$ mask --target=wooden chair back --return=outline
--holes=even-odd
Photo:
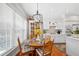
[[[18,46],[20,51],[19,52],[21,56],[22,54],[22,50],[21,43],[19,37],[18,38]]]
[[[33,56],[34,52],[35,51],[31,50],[27,52],[23,52],[22,49],[21,43],[19,37],[18,38],[18,46],[20,51],[17,53],[17,56],[30,56],[28,55]]]
[[[53,42],[52,42],[50,37],[49,37],[44,40],[43,53],[44,56],[50,56],[52,52],[52,50]]]

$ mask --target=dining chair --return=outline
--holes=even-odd
[[[52,42],[50,39],[46,39],[48,40],[45,40],[43,48],[43,56],[51,56],[53,43]]]
[[[19,37],[18,38],[18,47],[20,51],[17,53],[17,56],[29,56],[29,55],[33,56],[33,50],[28,51],[24,52],[23,51],[21,44]]]
[[[44,56],[51,56],[52,50],[53,42],[52,42],[50,37],[47,37],[44,41],[44,43],[43,48],[38,49],[36,50],[39,55]]]

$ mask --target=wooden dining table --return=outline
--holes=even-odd
[[[32,42],[28,45],[31,47],[36,48],[34,49],[39,48],[43,47],[43,44],[39,42]]]
[[[32,42],[29,44],[30,48],[30,49],[34,49],[34,55],[37,55],[37,53],[36,49],[44,47],[42,46],[44,45],[38,42]]]

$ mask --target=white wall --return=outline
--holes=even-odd
[[[12,10],[4,4],[0,4],[0,24],[3,23],[1,26],[2,26],[10,25],[10,27],[14,25],[12,25],[13,23],[13,10]],[[5,25],[5,24],[6,24],[7,25]],[[4,28],[5,27],[3,27],[3,28]],[[1,29],[2,29],[2,28],[1,27]]]

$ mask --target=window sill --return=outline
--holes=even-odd
[[[17,47],[7,50],[5,50],[2,54],[1,52],[1,56],[9,56],[10,54],[13,55],[11,54],[16,55],[15,52],[16,51],[17,53],[18,49],[17,51],[15,50],[19,47]],[[14,53],[13,54],[13,52],[14,52]]]

